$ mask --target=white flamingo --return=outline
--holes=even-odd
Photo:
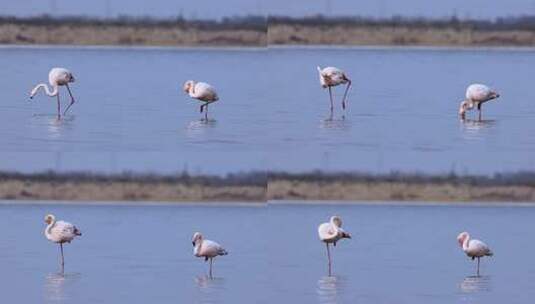
[[[479,240],[475,239],[470,239],[470,236],[468,232],[462,232],[458,235],[457,240],[460,246],[465,253],[469,257],[473,260],[477,258],[477,276],[479,276],[480,262],[480,258],[486,256],[493,256],[493,253],[489,247],[483,242]]]
[[[213,241],[209,240],[205,240],[203,236],[200,232],[195,232],[192,238],[192,243],[194,248],[193,251],[194,256],[199,257],[204,257],[205,261],[210,261],[209,275],[212,279],[212,271],[213,259],[217,256],[221,256],[229,254],[221,245]]]
[[[347,94],[351,85],[351,80],[347,76],[344,71],[335,67],[328,67],[322,68],[318,66],[317,68],[319,75],[320,83],[323,88],[328,88],[329,92],[331,108],[330,108],[332,113],[333,109],[333,100],[331,87],[337,86],[341,84],[347,84],[344,94],[342,102],[342,107],[345,111],[346,106],[346,102]]]
[[[55,216],[51,214],[45,215],[45,222],[47,226],[44,233],[47,239],[52,242],[60,244],[61,258],[61,267],[62,273],[64,268],[64,264],[63,243],[69,243],[77,236],[81,236],[82,234],[80,230],[77,227],[70,223],[62,221],[56,221]]]
[[[464,120],[466,111],[471,110],[476,106],[479,112],[479,120],[481,120],[481,110],[482,104],[490,100],[500,97],[500,94],[493,90],[487,86],[482,84],[471,84],[466,91],[466,99],[461,102],[459,110],[459,114]]]
[[[323,223],[318,227],[318,231],[319,239],[326,244],[328,263],[329,277],[331,274],[331,260],[329,244],[332,243],[335,247],[337,242],[342,239],[345,238],[351,239],[351,235],[341,228],[342,224],[342,219],[338,216],[332,216],[329,223]]]
[[[183,84],[183,89],[189,96],[204,103],[200,107],[201,114],[206,106],[205,113],[205,120],[208,120],[208,106],[209,104],[219,100],[219,98],[215,88],[208,84],[203,82],[196,82],[192,80],[188,80]]]
[[[70,103],[62,115],[65,115],[69,109],[75,102],[75,100],[70,89],[69,84],[75,82],[75,79],[72,73],[68,70],[64,68],[52,68],[49,73],[49,82],[52,87],[52,91],[50,91],[48,87],[45,83],[41,83],[34,87],[31,91],[30,95],[30,99],[32,99],[39,89],[43,88],[46,94],[51,97],[57,96],[57,108],[58,118],[62,117],[61,116],[60,100],[59,91],[59,86],[66,86],[66,87],[71,98],[71,102]]]

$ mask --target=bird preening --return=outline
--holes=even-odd
[[[460,246],[467,256],[471,258],[472,260],[477,259],[477,268],[476,273],[478,277],[480,274],[480,258],[487,256],[493,256],[492,250],[483,242],[479,240],[475,239],[471,239],[468,232],[462,232],[457,236],[457,240]]]
[[[328,261],[328,275],[331,276],[332,274],[332,264],[330,251],[329,244],[333,244],[333,246],[336,246],[337,242],[345,238],[351,239],[351,235],[347,232],[342,229],[342,219],[338,216],[331,216],[329,223],[323,223],[319,225],[318,230],[319,239],[326,244],[327,255]]]
[[[346,88],[342,100],[342,107],[345,111],[346,105],[347,95],[352,83],[348,76],[342,70],[335,67],[328,67],[322,68],[318,66],[317,69],[319,76],[320,83],[323,88],[328,88],[330,100],[330,109],[332,114],[334,107],[332,92],[332,87],[334,87],[342,84],[346,84]]]
[[[47,239],[52,242],[60,245],[61,261],[60,259],[61,272],[64,273],[64,262],[63,243],[69,243],[76,237],[82,235],[81,231],[74,225],[70,223],[62,221],[56,221],[55,215],[49,214],[45,216],[45,222],[47,226],[44,233]]]
[[[71,102],[70,103],[63,113],[64,116],[70,108],[75,102],[75,100],[69,86],[69,83],[74,83],[75,79],[72,73],[68,70],[64,68],[52,68],[49,73],[49,83],[52,88],[51,91],[46,83],[41,83],[37,85],[31,90],[30,95],[31,100],[39,90],[39,89],[43,89],[46,95],[57,98],[57,115],[58,119],[61,118],[61,108],[59,90],[59,86],[65,86],[71,98]]]
[[[188,80],[183,84],[183,89],[190,97],[198,100],[203,103],[200,107],[200,113],[204,112],[205,116],[205,120],[208,120],[208,105],[219,100],[218,95],[214,87],[207,83],[201,82],[196,82],[192,80]]]
[[[212,273],[213,263],[213,259],[218,256],[223,256],[229,253],[219,244],[213,241],[209,240],[205,240],[203,236],[200,232],[195,232],[192,238],[192,243],[194,248],[193,253],[195,257],[203,257],[205,261],[209,261],[210,263],[209,270],[209,274],[210,278],[213,278]]]
[[[481,120],[482,114],[482,105],[486,102],[500,97],[500,94],[494,90],[483,84],[472,84],[467,88],[466,93],[465,100],[461,101],[459,109],[459,114],[463,120],[464,119],[467,111],[471,110],[477,107],[478,111],[478,120],[482,121]]]

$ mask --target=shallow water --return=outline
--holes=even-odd
[[[149,302],[168,303],[355,303],[528,303],[535,295],[535,264],[529,261],[535,250],[530,241],[535,208],[490,206],[480,207],[455,206],[363,205],[271,205],[267,207],[207,206],[73,206],[52,204],[48,205],[0,205],[2,238],[0,242],[0,280],[10,283],[3,293],[3,299],[9,302],[32,303],[145,303]],[[43,214],[53,211],[59,218],[71,221],[81,228],[84,236],[65,246],[66,274],[59,275],[58,248],[43,237]],[[346,230],[352,233],[353,239],[341,241],[333,251],[333,277],[326,276],[327,268],[324,246],[317,240],[316,226],[333,214],[341,214]],[[208,264],[192,256],[191,235],[196,230],[203,231],[206,237],[221,242],[230,254],[214,261],[214,281],[206,278]],[[473,236],[485,240],[495,253],[495,257],[482,259],[481,277],[474,277],[475,264],[462,253],[455,239],[461,230],[470,231]]]
[[[7,84],[0,93],[0,169],[19,170],[29,172],[47,169],[116,172],[127,170],[166,173],[185,170],[195,173],[220,173],[269,169],[299,171],[315,169],[384,172],[395,170],[434,172],[483,173],[534,169],[535,135],[535,91],[531,89],[535,50],[468,50],[340,48],[210,49],[37,48],[10,48],[0,48],[1,77]],[[72,87],[78,101],[64,120],[56,121],[54,99],[40,95],[30,103],[26,96],[35,83],[46,81],[49,68],[57,65],[70,68],[78,80]],[[328,94],[318,84],[316,65],[342,66],[355,83],[349,97],[349,109],[343,114],[339,103],[343,88],[336,88],[337,99],[334,116],[329,117]],[[474,121],[475,113],[470,113],[467,122],[458,121],[457,110],[467,85],[472,82],[481,82],[494,86],[503,96],[483,106],[483,122]],[[186,79],[203,79],[218,88],[221,100],[210,107],[210,122],[202,121],[198,103],[189,99],[180,89]]]

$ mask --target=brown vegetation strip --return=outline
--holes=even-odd
[[[397,17],[381,19],[354,17],[343,17],[329,18],[318,16],[300,18],[252,16],[225,18],[221,21],[174,19],[128,18],[104,19],[81,17],[64,17],[54,18],[46,16],[23,18],[0,16],[0,44],[53,44],[76,45],[123,45],[168,46],[249,46],[264,47],[268,45],[332,45],[439,46],[535,46],[535,16],[512,17],[488,21],[477,20],[404,18]]]
[[[265,32],[243,29],[205,30],[192,28],[170,27],[145,27],[122,25],[32,25],[8,24],[0,24],[0,44],[49,44],[72,45],[125,45],[166,46],[266,46],[266,36]]]
[[[0,183],[0,198],[8,200],[50,200],[73,201],[161,201],[178,202],[185,201],[192,202],[211,201],[222,202],[227,201],[238,202],[245,201],[258,202],[265,201],[265,186],[204,186],[200,184],[189,185],[181,184],[130,182],[112,182],[108,183],[87,181],[83,182],[55,182],[37,181],[5,180]]]
[[[350,201],[414,201],[447,202],[475,201],[480,202],[494,201],[499,202],[535,202],[535,186],[479,186],[445,183],[414,183],[392,182],[345,182],[335,181],[331,182],[286,180],[275,180],[268,183],[268,200],[327,200]]]
[[[401,26],[335,26],[322,27],[301,25],[286,25],[282,24],[269,26],[268,43],[278,45],[353,45],[357,46],[372,45],[401,46],[535,46],[535,31],[521,30],[499,31],[485,31],[469,29],[443,28],[417,28]]]
[[[224,177],[212,176],[191,176],[184,174],[173,176],[141,175],[105,175],[77,173],[60,174],[51,172],[32,174],[6,173],[0,172],[0,199],[11,200],[117,201],[167,201],[171,202],[212,201],[216,202],[231,201],[237,202],[244,201],[257,202],[271,200],[321,200],[354,201],[428,201],[435,202],[462,201],[535,202],[535,173],[500,174],[492,176],[469,176],[405,174],[394,173],[382,175],[372,175],[353,173],[337,173],[327,174],[319,172],[313,172],[302,174],[270,173],[269,177],[264,173],[253,172],[249,173],[231,174]]]

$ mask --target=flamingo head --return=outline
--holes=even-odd
[[[469,232],[462,232],[457,236],[457,240],[460,246],[462,247],[464,242],[466,242],[464,241],[470,237],[468,233]]]
[[[203,237],[201,233],[199,232],[195,232],[193,235],[192,239],[192,243],[195,248],[195,244],[199,241],[202,241]]]
[[[189,80],[184,83],[183,88],[184,92],[189,93],[193,88],[195,84],[195,81],[191,80]]]
[[[54,222],[55,222],[55,216],[51,214],[47,214],[45,217],[45,223],[49,225]]]
[[[336,215],[331,217],[330,222],[337,227],[341,227],[342,225],[342,221],[340,216],[339,216]]]
[[[464,118],[466,111],[471,110],[474,108],[474,104],[471,102],[467,100],[463,100],[461,103],[459,108],[459,112],[458,112],[461,117]]]

